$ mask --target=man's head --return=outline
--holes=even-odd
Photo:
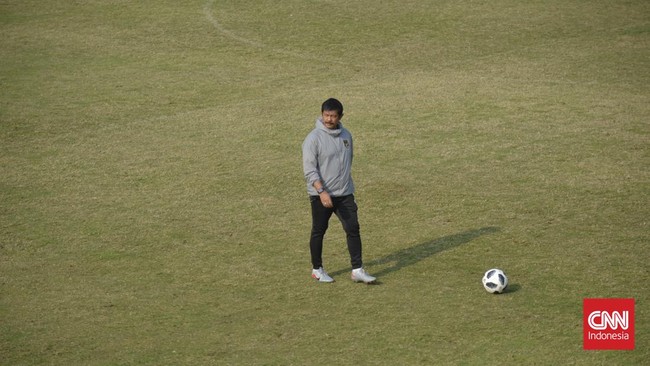
[[[338,128],[339,123],[343,115],[343,106],[341,102],[334,98],[330,98],[325,101],[322,105],[321,110],[323,123],[326,127],[330,129],[334,129]]]

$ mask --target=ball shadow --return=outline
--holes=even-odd
[[[515,283],[516,284],[508,284],[507,288],[504,290],[503,294],[506,294],[518,292],[521,288],[521,286],[520,285]]]

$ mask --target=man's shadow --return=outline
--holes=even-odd
[[[501,230],[497,227],[483,227],[483,228],[471,230],[439,238],[397,251],[382,258],[363,263],[366,268],[381,266],[392,263],[392,265],[377,272],[369,271],[374,276],[380,277],[399,270],[405,267],[413,265],[433,255],[459,246],[467,243],[483,235],[495,233]],[[342,270],[331,274],[336,275],[346,271]]]

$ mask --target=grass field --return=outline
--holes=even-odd
[[[437,365],[441,364],[642,365],[650,356],[650,3],[642,0],[426,1],[256,0],[125,1],[0,0],[0,365]],[[349,282],[349,260],[341,227],[334,220],[325,242],[325,265],[338,282],[328,286],[312,281],[307,244],[311,220],[302,174],[300,146],[320,111],[322,101],[334,95],[346,108],[344,123],[355,137],[355,177],[367,271],[378,276],[380,285],[370,286]],[[623,297],[636,299],[636,349],[632,351],[583,351],[582,346],[582,299],[590,297]],[[484,270],[502,267],[511,279],[510,291],[499,296],[486,294],[479,282]]]

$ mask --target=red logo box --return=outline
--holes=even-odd
[[[634,350],[634,313],[635,301],[631,298],[587,298],[583,300],[583,348],[586,350]]]

